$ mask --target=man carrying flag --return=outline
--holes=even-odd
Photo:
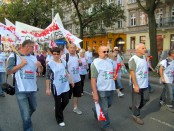
[[[106,46],[101,46],[98,51],[99,57],[99,58],[94,59],[94,60],[91,66],[91,83],[93,94],[93,98],[95,102],[99,104],[101,108],[100,112],[104,112],[99,114],[103,117],[100,120],[101,117],[98,117],[99,122],[101,123],[101,130],[104,131],[113,131],[113,130],[110,126],[110,122],[108,114],[108,109],[112,104],[112,100],[113,94],[115,90],[115,83],[113,78],[114,74],[114,70],[113,65],[107,57],[108,57],[109,50],[108,49]],[[95,114],[94,113],[95,117],[98,113],[96,114],[97,105],[95,110],[94,108],[93,110]]]

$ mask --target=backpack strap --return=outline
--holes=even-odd
[[[14,87],[16,82],[15,79],[15,73],[13,73],[13,85]],[[15,65],[13,66],[16,66],[17,61],[17,57],[15,52],[14,55]]]
[[[65,68],[67,71],[68,73],[68,65],[69,57],[69,53],[66,53],[66,60],[65,58],[66,62],[66,67]]]
[[[166,58],[167,65],[166,66],[167,68],[170,64],[169,63],[169,59],[167,58]]]

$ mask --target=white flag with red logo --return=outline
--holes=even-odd
[[[52,48],[57,47],[56,42],[55,44],[54,40],[50,40],[49,44],[49,48]]]
[[[13,41],[12,36],[17,39],[20,40],[21,40],[20,36],[12,29],[8,26],[3,24],[3,23],[0,22],[0,28],[1,40],[3,41],[14,42],[14,39]]]
[[[105,117],[103,112],[99,104],[100,103],[95,102],[96,111],[97,115],[98,121],[106,121],[106,117]]]

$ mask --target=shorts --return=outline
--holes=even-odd
[[[81,81],[80,81],[76,83],[74,83],[75,85],[72,89],[72,87],[70,84],[69,97],[70,100],[73,93],[73,97],[81,97],[82,90]]]

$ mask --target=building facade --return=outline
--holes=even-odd
[[[115,47],[113,46],[118,46],[122,52],[133,52],[135,49],[136,44],[140,43],[144,43],[149,51],[150,49],[149,31],[148,26],[148,16],[139,8],[137,3],[136,0],[107,0],[107,4],[113,3],[113,2],[122,6],[122,7],[125,11],[126,20],[124,22],[123,20],[117,21],[114,23],[116,24],[109,28],[105,28],[104,24],[102,30],[99,29],[95,34],[91,35],[85,32],[84,30],[83,44],[83,48],[86,49],[88,45],[89,46],[93,48],[95,50],[97,50],[100,45],[107,45],[111,48]],[[157,26],[157,47],[159,52],[164,50],[173,49],[174,49],[174,0],[161,0],[162,4],[155,10],[155,14]],[[72,4],[71,8],[65,8],[70,11],[65,12],[65,18],[63,21],[64,25],[66,25],[67,29],[78,36],[79,27],[74,25],[70,17],[71,12],[75,11]],[[142,0],[142,5],[145,5],[145,0]]]

